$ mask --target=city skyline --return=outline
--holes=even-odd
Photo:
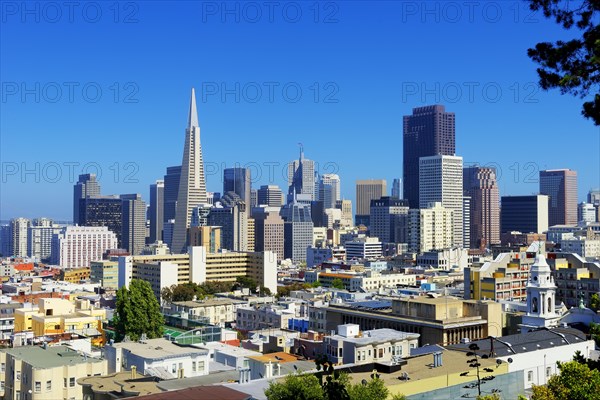
[[[7,34],[1,37],[3,84],[0,157],[3,166],[0,219],[45,216],[59,220],[71,220],[70,191],[78,176],[86,163],[101,167],[100,183],[105,193],[140,193],[147,202],[149,185],[162,177],[166,168],[180,163],[182,121],[190,87],[196,87],[206,155],[208,191],[220,191],[224,167],[260,166],[260,176],[253,171],[253,187],[277,183],[285,192],[287,163],[297,157],[297,142],[304,143],[306,156],[319,164],[319,172],[340,174],[343,198],[354,200],[354,181],[362,179],[385,179],[390,183],[403,172],[397,160],[402,152],[402,117],[416,107],[439,104],[456,115],[456,153],[464,158],[464,164],[497,167],[500,196],[537,193],[539,170],[569,168],[579,172],[578,200],[583,201],[588,190],[600,186],[598,128],[580,115],[580,100],[537,89],[535,66],[527,57],[526,50],[540,40],[561,37],[561,31],[554,23],[523,8],[517,14],[512,3],[502,7],[502,19],[490,21],[477,12],[472,22],[465,17],[455,22],[440,14],[437,22],[407,13],[400,5],[383,3],[377,11],[367,10],[354,3],[339,3],[334,23],[313,23],[309,9],[304,10],[305,19],[296,25],[280,18],[274,22],[222,21],[219,17],[203,16],[200,5],[182,4],[185,12],[155,8],[151,3],[141,3],[135,24],[116,24],[109,20],[95,25],[83,21],[31,24],[8,18],[2,27]],[[136,48],[138,35],[145,35],[164,55],[159,62],[146,53],[119,70],[105,67]],[[303,89],[302,100],[293,102],[278,90],[272,103],[267,98],[266,81]],[[424,50],[423,44],[441,36],[449,43],[465,42],[465,49],[442,45],[434,55]],[[59,61],[71,57],[70,49],[60,45],[68,37],[82,57],[71,66]],[[31,42],[31,52],[24,55],[8,37],[19,36]],[[78,89],[72,102],[68,98],[67,82],[91,88],[87,98]],[[361,163],[340,154],[359,155],[377,154],[378,163]],[[379,54],[374,63],[343,50],[352,45],[364,55]],[[350,28],[360,22],[369,23],[373,30],[363,36]],[[260,101],[251,102],[252,82],[264,89]],[[108,39],[92,49],[88,44],[102,31]],[[209,35],[223,37],[219,46],[197,38]],[[574,132],[585,145],[561,143]],[[338,137],[335,156],[323,142]],[[171,28],[157,34],[149,28],[159,22]],[[62,86],[62,97],[53,103],[51,89]],[[95,86],[104,93],[97,103],[90,97]],[[217,56],[225,44],[232,52],[222,60]],[[43,71],[36,67],[39,58],[49,60]],[[239,87],[237,93],[227,95],[221,90]],[[498,87],[503,94],[497,100],[491,92]],[[190,63],[178,62],[183,53],[188,54]],[[405,54],[420,55],[407,64]],[[406,41],[407,32],[421,40]],[[21,174],[39,166],[39,173]],[[306,66],[318,61],[319,71]],[[504,68],[503,60],[510,60],[511,70]],[[277,174],[272,181],[268,175],[275,167]],[[244,70],[233,66],[245,62]],[[295,52],[274,50],[290,48]],[[265,43],[262,48],[250,44]]]

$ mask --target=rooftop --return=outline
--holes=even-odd
[[[185,307],[192,308],[204,307],[219,306],[239,304],[245,304],[245,301],[225,298],[213,298],[202,301],[185,301],[173,302],[172,304]]]
[[[15,358],[19,359],[35,368],[40,369],[52,368],[71,365],[101,362],[103,360],[91,358],[81,355],[77,352],[65,346],[49,346],[45,348],[38,346],[25,346],[1,350]]]
[[[570,328],[554,328],[532,331],[526,333],[499,337],[498,338],[478,340],[467,344],[459,344],[448,347],[460,351],[468,351],[469,345],[475,342],[482,351],[492,353],[497,357],[507,356],[560,346],[586,341],[586,335],[582,332],[576,329]]]
[[[353,343],[357,345],[365,345],[373,343],[390,341],[391,340],[419,339],[420,335],[415,333],[404,332],[386,328],[382,328],[363,332],[361,337],[346,337],[339,335],[330,336],[331,339],[345,341]]]
[[[200,399],[223,400],[247,400],[251,398],[248,394],[240,392],[231,388],[223,386],[197,386],[184,389],[166,392],[157,393],[142,397],[145,400],[195,400]]]
[[[243,348],[241,347],[237,347],[222,343],[218,342],[209,342],[201,346],[201,348],[211,350],[218,351],[225,354],[234,356],[238,357],[259,356],[261,355],[261,353]]]
[[[163,391],[157,387],[156,381],[150,380],[146,377],[136,372],[132,379],[132,371],[124,371],[103,376],[91,376],[78,379],[78,383],[83,386],[89,386],[94,393],[103,394],[113,394],[117,393],[121,394],[128,393],[135,393],[139,396],[143,396]]]
[[[143,342],[125,342],[115,343],[111,345],[112,347],[125,349],[139,356],[146,358],[155,359],[182,355],[199,354],[207,354],[206,350],[190,347],[181,347],[168,340],[161,338],[149,339]]]

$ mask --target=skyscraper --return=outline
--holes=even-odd
[[[288,164],[288,182],[289,186],[287,203],[294,201],[293,197],[294,191],[297,196],[301,194],[309,201],[315,200],[315,165],[314,161],[304,158],[303,147],[304,146],[300,145],[300,152],[299,159],[293,161]]]
[[[399,178],[395,178],[393,181],[391,192],[391,196],[394,197],[401,199],[403,198],[402,185],[402,180]]]
[[[369,226],[371,200],[375,200],[379,199],[387,193],[387,185],[385,180],[356,180],[356,211],[355,222],[357,226],[361,224],[367,226]]]
[[[255,222],[255,251],[271,251],[275,253],[278,261],[282,260],[284,256],[284,222],[279,213],[281,207],[258,206],[252,210],[252,216]]]
[[[67,268],[71,268],[90,267],[90,261],[101,260],[103,255],[107,250],[116,248],[117,244],[117,239],[115,234],[106,227],[93,227],[69,226],[64,228],[60,233],[52,237],[52,263]]]
[[[250,169],[246,168],[236,167],[234,168],[225,168],[223,175],[223,193],[226,193],[230,191],[236,193],[245,203],[249,207],[251,203],[251,176]]]
[[[532,233],[542,233],[548,230],[548,204],[549,200],[547,195],[531,195],[527,196],[503,196],[501,199],[501,233],[511,232]]]
[[[10,221],[11,231],[12,246],[11,247],[13,256],[26,257],[27,255],[28,233],[28,229],[31,223],[29,219],[23,218],[15,218]]]
[[[80,224],[79,218],[80,214],[79,209],[80,199],[88,197],[95,197],[100,196],[100,186],[96,179],[96,174],[83,174],[79,176],[78,182],[74,186],[73,211],[73,222],[75,225]]]
[[[414,108],[412,115],[404,116],[403,123],[403,197],[409,201],[410,207],[414,208],[419,207],[420,202],[419,175],[419,158],[440,155],[455,155],[455,113],[445,112],[445,107],[441,105],[432,105],[423,107]]]
[[[419,207],[424,208],[435,202],[441,202],[443,207],[453,212],[453,234],[454,246],[463,247],[463,174],[462,157],[442,155],[437,156],[425,157],[420,158],[419,163]]]
[[[465,195],[471,197],[470,213],[470,247],[475,248],[500,243],[500,200],[495,168],[474,166],[463,168],[463,191]],[[469,243],[465,243],[466,247]]]
[[[187,246],[186,246],[188,234],[187,230],[190,224],[191,213],[193,208],[198,205],[207,201],[206,186],[204,171],[204,167],[200,137],[200,129],[197,115],[195,93],[194,89],[192,88],[188,121],[183,154],[181,175],[176,208],[175,223],[173,235],[172,253],[177,254],[186,252]]]
[[[313,245],[313,224],[310,211],[310,204],[303,204],[294,200],[286,206],[289,208],[288,217],[284,226],[284,257],[292,259],[293,262],[297,263],[306,261],[307,248]]]
[[[166,175],[164,177],[164,200],[163,223],[176,219],[175,218],[177,199],[181,175],[181,166],[173,166],[171,167],[167,167]]]
[[[257,206],[265,205],[271,207],[281,207],[283,204],[283,194],[281,189],[276,185],[263,185],[258,189],[257,194]]]
[[[426,207],[418,209],[410,209],[408,215],[409,220],[408,237],[408,248],[410,252],[417,253],[422,253],[435,249],[439,250],[451,247],[453,243],[453,231],[454,231],[452,211],[444,208],[440,202],[435,202]]]
[[[122,203],[122,229],[121,236],[122,242],[121,246],[125,249],[132,255],[140,255],[145,245],[146,233],[146,204],[142,199],[140,194],[125,194],[120,196]]]
[[[371,200],[370,213],[370,236],[379,238],[382,243],[407,243],[408,214],[409,208],[406,201],[393,197],[384,196],[379,199]]]
[[[242,200],[240,196],[233,192],[227,192],[221,198],[218,204],[210,210],[207,221],[209,226],[221,226],[222,230],[222,234],[221,245],[223,249],[234,251],[247,251],[248,240],[247,227],[248,211],[246,205]]]
[[[587,202],[596,206],[600,205],[600,189],[591,189],[588,193],[587,198]]]
[[[117,241],[119,248],[123,248],[122,233],[123,222],[122,217],[122,200],[117,196],[98,196],[79,199],[79,218],[80,226],[95,227],[106,227],[116,235]]]
[[[62,227],[55,226],[52,220],[47,218],[41,218],[37,219],[34,219],[32,224],[28,229],[28,234],[27,255],[39,261],[46,262],[50,261],[51,254],[52,236],[61,232]]]
[[[540,193],[549,196],[548,219],[549,226],[559,225],[560,224],[573,225],[577,223],[577,172],[569,169],[550,170],[540,171]]]
[[[153,243],[158,240],[162,240],[162,235],[164,220],[164,180],[157,180],[155,183],[150,185],[150,202],[148,210],[148,218],[150,222],[149,243]]]
[[[340,186],[340,177],[336,174],[324,174],[320,176],[318,187],[318,193],[317,200],[322,201],[324,209],[335,208],[337,201],[341,199]]]

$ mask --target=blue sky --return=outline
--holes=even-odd
[[[150,2],[83,2],[72,10],[62,2],[40,3],[2,2],[0,33],[0,71],[1,77],[0,154],[2,166],[0,218],[49,216],[58,219],[71,218],[73,173],[101,171],[102,193],[140,193],[148,200],[148,186],[181,160],[190,89],[195,86],[209,191],[220,191],[223,166],[248,165],[260,173],[255,185],[273,183],[284,186],[284,165],[297,156],[299,142],[304,144],[306,157],[317,161],[322,172],[336,172],[341,176],[343,197],[354,199],[354,180],[372,178],[392,179],[402,175],[402,118],[414,107],[438,103],[456,113],[457,154],[467,163],[491,164],[499,168],[501,195],[536,193],[538,169],[567,168],[578,170],[580,201],[591,187],[600,187],[600,130],[580,115],[581,100],[537,89],[536,65],[528,59],[525,51],[539,41],[564,38],[567,34],[538,14],[531,15],[524,2],[356,2]]]

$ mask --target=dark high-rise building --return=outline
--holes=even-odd
[[[132,255],[140,255],[145,245],[146,233],[146,204],[142,199],[140,194],[125,194],[120,196],[122,203],[122,227],[121,238],[122,242],[121,247],[127,250]]]
[[[361,225],[370,226],[370,210],[371,200],[375,200],[379,199],[387,193],[387,182],[384,180],[374,180],[356,180],[356,209],[355,222],[356,226]]]
[[[408,214],[409,208],[406,201],[393,197],[384,196],[379,199],[372,199],[370,205],[370,236],[379,238],[382,243],[408,243]]]
[[[148,210],[148,218],[150,222],[149,239],[148,238],[149,243],[153,243],[158,240],[162,240],[162,235],[164,220],[164,180],[157,180],[155,184],[150,184],[150,202]]]
[[[455,155],[455,113],[445,112],[445,108],[442,104],[422,107],[414,108],[412,115],[404,116],[403,125],[403,197],[409,201],[409,206],[415,208],[419,207],[419,158],[440,155]]]
[[[167,167],[167,171],[164,177],[164,190],[163,199],[164,203],[163,220],[165,223],[171,220],[175,219],[175,213],[181,173],[181,166],[174,166],[170,167]]]
[[[325,224],[324,217],[325,209],[323,201],[312,201],[310,205],[311,207],[311,216],[313,223],[314,227],[322,227],[326,226]]]
[[[90,197],[79,199],[79,226],[89,226],[106,227],[116,235],[119,248],[123,248],[122,233],[122,200],[116,196],[100,196],[96,197]]]
[[[258,189],[257,194],[257,206],[266,205],[270,207],[281,207],[283,204],[283,194],[281,189],[276,185],[263,185]]]
[[[96,179],[96,174],[83,174],[79,176],[78,182],[74,186],[73,213],[73,223],[81,225],[79,219],[80,213],[79,211],[80,199],[88,197],[95,197],[100,196],[100,186]]]
[[[523,196],[503,196],[501,199],[501,233],[520,232],[525,234],[530,233],[542,233],[548,230],[548,196],[544,195],[527,195]]]
[[[225,168],[223,176],[223,193],[232,192],[236,193],[245,203],[248,207],[251,203],[251,176],[250,169],[237,167],[235,168]]]
[[[240,196],[233,192],[227,192],[220,198],[220,203],[211,209],[208,215],[207,222],[209,226],[220,226],[222,230],[221,248],[233,251],[247,251],[248,243],[247,224],[248,226],[248,211],[246,205],[242,200]]]
[[[470,244],[470,248],[478,248],[500,243],[500,200],[495,168],[474,166],[472,167],[465,167],[463,170],[463,189],[464,195],[471,197],[470,208],[470,243],[465,243],[465,247]]]
[[[540,193],[549,196],[548,217],[549,226],[560,225],[573,225],[577,224],[577,172],[569,169],[561,169],[557,170],[550,170],[540,171]]]
[[[284,258],[284,221],[279,214],[281,209],[277,207],[262,206],[253,208],[252,212],[252,216],[255,226],[255,251],[272,251],[276,254],[278,262]]]
[[[398,178],[393,179],[393,180],[391,192],[391,197],[393,197],[401,199],[403,198],[402,185],[402,179]]]

